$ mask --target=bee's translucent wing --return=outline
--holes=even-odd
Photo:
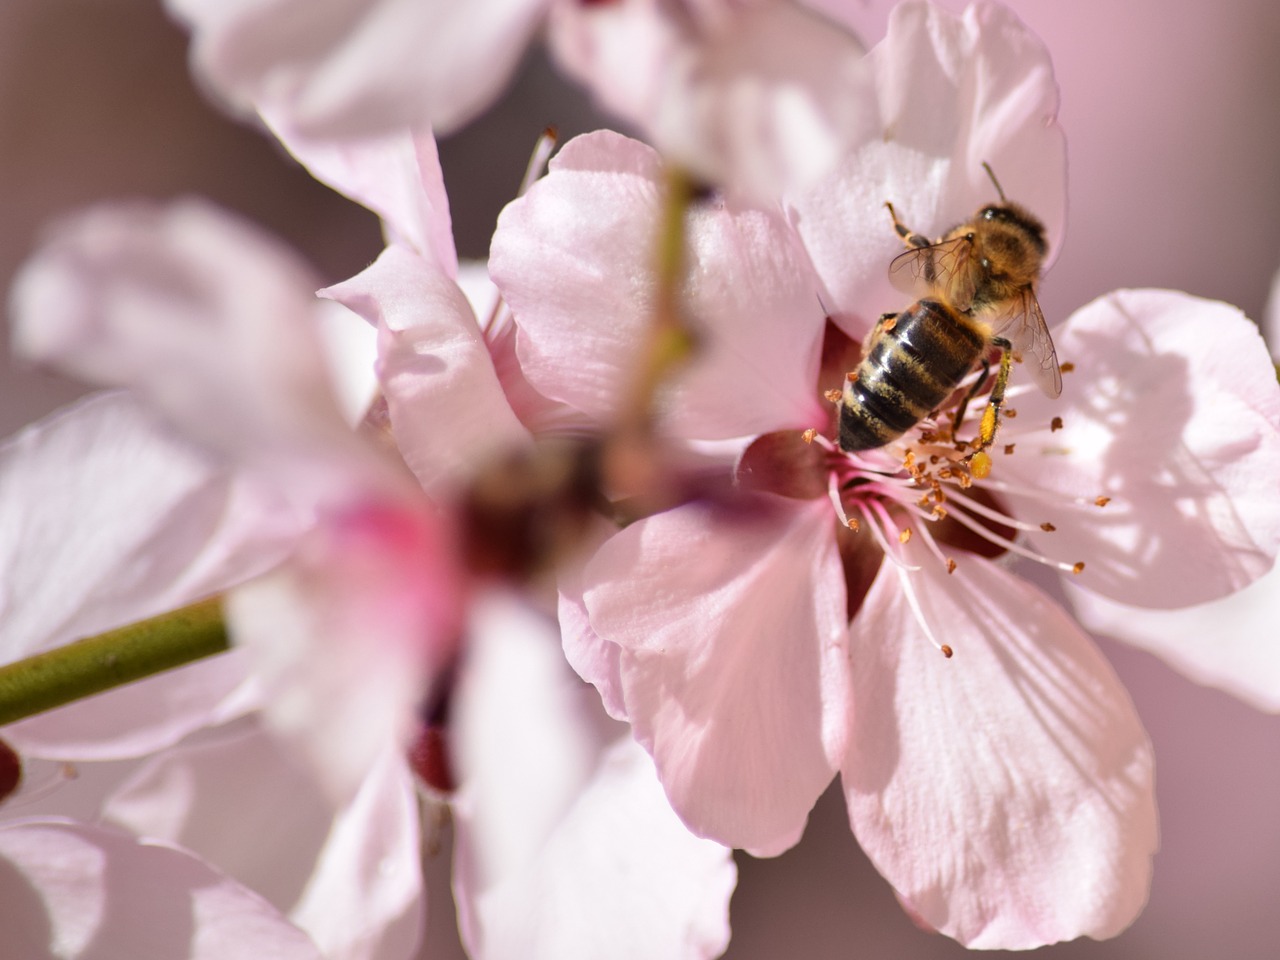
[[[1043,392],[1051,398],[1059,397],[1062,387],[1061,373],[1054,346],[1042,312],[1033,290],[1028,286],[1019,297],[1014,298],[1006,312],[994,324],[994,333],[1012,342],[1015,351],[1022,356],[1024,365]]]
[[[966,234],[926,246],[911,249],[894,258],[890,265],[889,276],[895,288],[915,299],[944,296],[956,310],[967,310],[974,295],[974,272],[966,268],[973,246],[972,239]]]

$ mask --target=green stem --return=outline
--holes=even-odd
[[[222,614],[220,598],[214,597],[175,611],[62,646],[0,668],[0,726],[230,649]]]

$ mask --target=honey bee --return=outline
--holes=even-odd
[[[858,368],[847,376],[839,403],[839,445],[849,452],[878,448],[892,442],[937,409],[977,367],[982,370],[952,416],[952,440],[969,400],[980,391],[990,374],[989,352],[1000,350],[1000,365],[967,460],[984,472],[990,467],[985,451],[994,441],[1012,362],[1025,359],[1036,383],[1051,398],[1061,394],[1061,376],[1054,347],[1035,293],[1047,247],[1044,225],[1026,209],[1007,200],[989,165],[983,163],[1001,202],[981,207],[971,219],[953,228],[934,243],[901,223],[891,203],[886,202],[895,230],[910,249],[893,260],[889,271],[894,286],[918,299],[900,313],[883,315],[868,338]]]

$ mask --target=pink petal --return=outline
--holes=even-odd
[[[562,4],[553,8],[550,38],[563,66],[586,84],[604,106],[638,129],[670,160],[704,179],[764,205],[775,200],[786,186],[802,186],[829,172],[843,151],[873,131],[874,101],[860,43],[834,23],[792,4],[769,2],[755,4],[703,3],[676,11],[644,0],[595,5]]]
[[[283,121],[272,124],[273,131],[292,155],[310,171],[314,177],[378,215],[395,240],[407,245],[420,255],[434,260],[450,279],[457,279],[458,263],[453,239],[450,210],[434,137],[428,132],[416,134],[402,130],[378,138],[336,142],[303,137]]]
[[[299,534],[304,521],[275,498],[212,464],[206,456],[182,441],[128,395],[117,393],[92,396],[17,435],[0,448],[0,580],[6,584],[0,627],[0,661],[6,662],[189,604],[249,578],[280,561]],[[226,699],[246,677],[243,658],[231,654],[78,702],[6,728],[5,737],[28,754],[63,759],[109,759],[155,751],[225,713]]]
[[[268,899],[314,939],[329,960],[389,959],[413,957],[420,931],[422,910],[417,805],[411,780],[399,757],[389,750],[347,808],[334,808],[307,769],[258,727],[241,727],[195,745],[184,745],[152,760],[106,801],[103,818],[138,833],[183,846]]]
[[[168,0],[167,7],[194,32],[192,60],[198,73],[238,111],[265,108],[307,135],[333,139],[361,138],[411,126],[437,125],[441,130],[460,126],[494,100],[513,71],[546,0],[480,0],[462,5],[447,3],[402,3],[391,0],[246,0]]]
[[[853,731],[842,773],[853,830],[873,863],[923,921],[972,948],[1024,949],[1083,935],[1113,937],[1133,920],[1146,901],[1157,837],[1150,744],[1125,691],[1098,650],[1065,613],[1034,587],[988,561],[970,556],[952,574],[923,555],[921,570],[908,575],[889,563],[884,564],[851,628]],[[949,660],[931,644],[904,593],[903,578],[908,577],[930,630],[955,649]]]
[[[637,369],[636,357],[654,315],[653,260],[658,234],[662,175],[656,153],[639,143],[604,130],[570,141],[552,162],[549,174],[503,212],[493,243],[489,269],[519,325],[518,351],[526,377],[538,391],[608,424],[617,414]],[[815,279],[788,229],[777,219],[758,211],[737,210],[713,203],[698,206],[689,221],[688,314],[704,338],[704,347],[661,403],[671,430],[687,437],[720,439],[821,423],[827,415],[812,393],[824,323]],[[725,384],[751,384],[725,404]]]
[[[1245,588],[1220,600],[1168,610],[1151,610],[1121,604],[1068,584],[1068,593],[1079,620],[1091,631],[1128,642],[1159,656],[1191,679],[1226,691],[1261,710],[1280,713],[1280,651],[1275,640],[1275,627],[1280,611],[1280,565]]]
[[[315,278],[290,250],[246,223],[201,202],[186,200],[164,207],[142,204],[98,207],[65,222],[18,274],[13,297],[18,348],[29,356],[96,383],[132,387],[185,434],[232,460],[267,472],[299,500],[308,501],[346,489],[360,469],[372,472],[363,444],[352,435],[334,399],[316,320]]]
[[[851,335],[861,338],[872,318],[904,305],[885,275],[891,258],[903,249],[883,204],[892,202],[905,223],[917,232],[934,238],[998,197],[981,164],[989,161],[1009,199],[1025,206],[1046,224],[1051,258],[1060,247],[1065,219],[1065,141],[1056,121],[1058,95],[1047,50],[1011,12],[999,5],[972,6],[961,18],[928,4],[916,3],[895,7],[886,38],[867,55],[876,75],[879,135],[848,155],[833,177],[790,198],[793,220],[826,286],[824,303],[839,315]]]
[[[270,574],[227,595],[226,610],[234,640],[252,649],[270,724],[306,754],[336,802],[347,802],[389,744],[406,748],[416,728],[415,715],[439,675],[454,655],[464,589],[454,565],[450,537],[438,518],[403,504],[371,501],[342,514],[325,518],[289,561]]]
[[[562,633],[564,654],[570,666],[584,679],[596,687],[605,711],[615,719],[627,722],[620,668],[621,647],[601,638],[592,627],[584,595],[584,567],[579,564],[566,564],[558,572],[558,619]],[[614,531],[612,524],[602,524],[597,539],[601,545]]]
[[[256,960],[322,960],[316,945],[263,899],[186,852],[168,846],[137,841],[114,831],[62,821],[19,820],[0,826],[0,929],[5,930],[5,949],[14,956],[62,958],[113,957],[179,957],[185,960]]]
[[[379,373],[399,451],[428,493],[436,497],[455,489],[481,465],[499,453],[528,442],[528,434],[508,405],[483,336],[464,294],[441,266],[393,244],[369,267],[354,278],[325,291],[379,328]]]
[[[639,741],[652,753],[672,805],[695,833],[763,853],[777,853],[797,840],[809,810],[830,779],[846,734],[846,600],[843,573],[834,542],[829,503],[803,505],[762,497],[753,516],[724,516],[703,506],[686,506],[636,522],[608,541],[586,565],[584,597],[592,626],[603,640],[621,646],[621,679],[626,710]]]
[[[1117,291],[1077,311],[1057,335],[1059,355],[1077,366],[1064,382],[1063,403],[1055,404],[1033,392],[1017,400],[1018,418],[1018,455],[998,461],[1000,479],[1015,485],[1010,497],[1023,519],[1055,524],[1053,533],[1032,532],[1034,545],[1060,559],[1087,564],[1075,583],[1120,602],[1146,607],[1175,608],[1217,599],[1248,584],[1271,569],[1280,541],[1280,501],[1274,496],[1280,468],[1280,385],[1256,327],[1231,306],[1170,291]],[[1065,427],[1055,432],[1045,429],[1053,415],[1060,415]],[[1103,508],[1093,502],[1098,495],[1111,498]],[[1030,488],[1035,495],[1019,496],[1015,491]]]
[[[455,883],[462,937],[476,960],[520,956],[649,958],[707,958],[720,955],[728,941],[727,910],[736,875],[728,849],[690,835],[668,805],[648,759],[617,724],[611,723],[563,663],[553,625],[512,597],[491,596],[478,606],[467,664],[457,691],[455,744],[462,781],[453,807],[457,831]]]

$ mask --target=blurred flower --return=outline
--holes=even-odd
[[[460,6],[445,2],[394,3],[383,0],[343,0],[321,4],[283,0],[251,0],[232,5],[204,0],[170,0],[169,9],[193,30],[193,66],[215,91],[241,113],[257,112],[310,138],[351,141],[409,128],[448,131],[468,121],[498,97],[531,36],[546,20],[550,43],[563,66],[624,122],[638,128],[675,163],[710,181],[764,199],[827,172],[845,147],[869,125],[861,45],[836,23],[786,0],[698,0],[664,3],[642,0],[597,4],[563,0],[493,0]]]
[[[269,897],[335,958],[400,958],[414,950],[422,911],[417,812],[405,753],[422,720],[458,712],[458,733],[446,727],[450,760],[458,771],[459,899],[465,906],[463,933],[477,956],[505,956],[513,943],[590,957],[623,934],[635,956],[709,957],[724,950],[734,873],[728,849],[690,836],[665,801],[649,760],[620,727],[580,706],[583,688],[567,673],[557,634],[527,611],[485,617],[492,600],[462,619],[471,588],[448,528],[388,458],[344,423],[326,388],[311,299],[282,249],[224,214],[186,202],[167,209],[104,208],[65,226],[25,270],[14,299],[25,343],[42,358],[127,384],[223,462],[271,491],[301,514],[286,557],[276,568],[229,592],[226,609],[235,638],[253,651],[248,717],[160,751],[105,807],[109,820],[182,844]],[[396,233],[416,243],[439,295],[407,301],[431,329],[479,332],[460,290],[434,144],[425,136],[407,153],[327,150],[325,160],[373,190],[401,185],[376,164],[399,157],[418,180],[439,188]],[[460,411],[503,396],[485,392],[494,370],[484,347],[468,350],[466,338],[446,342],[448,398]],[[440,419],[431,449],[442,453],[434,467],[458,489],[472,468],[468,451],[448,448],[453,424]],[[248,824],[288,803],[288,829],[272,829],[272,848]],[[125,461],[101,485],[114,492],[147,480]],[[487,654],[485,643],[515,644],[523,632],[538,652]],[[501,695],[490,692],[475,659],[505,673]],[[583,919],[567,928],[546,921],[568,911]],[[19,478],[32,468],[19,451],[11,460]],[[496,778],[517,804],[489,795]],[[614,830],[617,811],[630,811],[629,830]],[[15,492],[30,497],[33,483],[22,481]],[[517,770],[529,778],[517,787],[508,782]],[[118,513],[104,530],[132,521]]]
[[[184,851],[162,844],[137,840],[117,831],[60,820],[27,819],[0,824],[0,917],[5,933],[6,950],[15,956],[70,958],[89,956],[148,957],[162,956],[194,960],[232,960],[268,956],[282,960],[321,960],[322,955],[310,939],[259,896]]]
[[[1258,336],[1233,309],[1157,291],[1114,294],[1079,312],[1058,331],[1060,353],[1077,365],[1061,404],[1019,394],[992,480],[980,482],[923,428],[887,449],[854,457],[799,438],[806,426],[833,435],[817,392],[837,385],[858,356],[844,331],[861,337],[891,301],[879,276],[894,241],[882,203],[912,204],[916,230],[969,214],[987,194],[978,161],[990,158],[1014,198],[1033,204],[1055,246],[1062,229],[1062,135],[1051,123],[1056,94],[1044,49],[998,7],[972,10],[961,20],[914,3],[896,11],[885,43],[872,52],[885,127],[877,138],[855,148],[832,179],[789,203],[788,220],[726,201],[697,206],[690,217],[685,305],[702,327],[704,350],[662,399],[663,428],[689,443],[738,440],[740,480],[757,493],[755,517],[697,502],[639,520],[607,540],[582,570],[562,577],[562,616],[570,658],[653,755],[672,803],[695,832],[763,853],[778,853],[799,839],[807,812],[836,771],[841,771],[853,829],[872,859],[919,917],[970,946],[1013,948],[1124,929],[1145,902],[1156,837],[1149,742],[1126,694],[1086,634],[1042,592],[990,559],[1011,551],[1071,574],[1084,587],[1152,607],[1238,590],[1264,571],[1276,553],[1280,514],[1255,492],[1277,470],[1276,383],[1262,375]],[[661,163],[645,146],[601,133],[566,144],[545,179],[502,214],[490,269],[518,324],[517,353],[533,387],[602,423],[612,416],[654,294],[642,238],[653,235]],[[1221,339],[1209,348],[1194,334],[1210,317]]]

